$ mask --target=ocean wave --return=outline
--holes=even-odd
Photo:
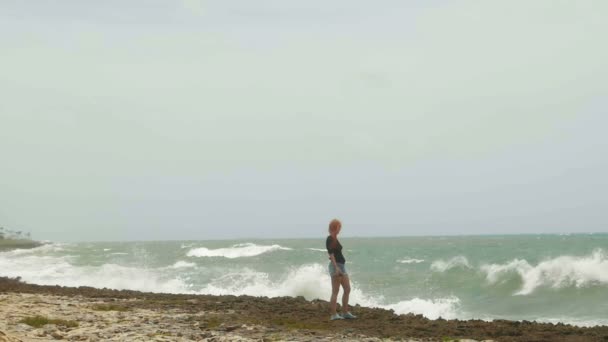
[[[221,295],[245,295],[275,297],[286,296],[296,297],[301,296],[309,300],[318,299],[328,299],[331,293],[331,281],[325,266],[320,264],[309,264],[291,269],[281,278],[277,280],[272,280],[268,274],[250,269],[243,269],[229,273],[212,281],[198,292],[202,294]],[[351,286],[351,303],[356,303],[367,306],[371,304],[378,306],[377,301],[365,295],[354,282]]]
[[[179,276],[182,269],[197,266],[193,263],[179,259],[172,266],[155,268],[145,268],[134,266],[125,266],[113,263],[104,264],[100,266],[79,266],[71,264],[68,256],[34,255],[2,256],[0,258],[0,276],[16,277],[20,276],[26,282],[44,285],[79,286],[90,286],[99,288],[124,289],[154,292],[223,295],[244,295],[273,297],[286,296],[294,297],[301,296],[309,300],[316,299],[328,300],[331,293],[331,282],[325,265],[317,263],[293,267],[279,277],[248,268],[233,269],[202,284],[196,284]],[[457,317],[458,300],[453,298],[441,299],[425,299],[415,298],[394,303],[387,303],[382,296],[372,296],[363,292],[355,281],[351,285],[351,304],[358,304],[369,307],[376,307],[394,310],[398,314],[411,313],[421,314],[429,318],[443,317],[448,318]]]
[[[284,296],[296,297],[301,296],[309,300],[318,299],[327,299],[331,293],[331,282],[324,265],[318,264],[311,264],[298,267],[291,270],[280,281],[272,281],[268,274],[249,269],[233,272],[216,279],[198,292],[202,294],[221,295],[245,295],[275,297]],[[354,281],[351,285],[350,303],[364,306],[381,308],[393,310],[398,314],[405,314],[409,313],[420,314],[431,319],[435,319],[439,317],[448,318],[457,318],[460,300],[455,297],[432,299],[426,299],[415,298],[385,305],[382,297],[367,296]]]
[[[246,243],[242,244],[236,244],[229,248],[210,249],[203,247],[192,249],[188,251],[187,256],[192,257],[223,257],[232,259],[235,258],[248,257],[257,256],[266,253],[279,250],[291,250],[291,248],[283,247],[279,245],[258,245],[251,243]]]
[[[396,314],[408,314],[406,313],[420,314],[430,319],[436,319],[440,317],[446,319],[454,319],[460,317],[459,309],[460,301],[457,297],[447,297],[449,298],[427,299],[414,298],[410,300],[401,301],[395,304],[385,305],[381,306],[382,308],[394,310]]]
[[[313,248],[306,248],[309,250],[314,251],[327,252],[327,249]]]
[[[100,266],[76,266],[71,264],[68,257],[40,256],[29,255],[16,258],[0,258],[0,275],[10,277],[21,277],[25,282],[43,285],[80,286],[89,286],[99,288],[123,289],[153,292],[182,293],[191,293],[190,286],[180,279],[175,277],[167,277],[164,273],[154,269],[148,269],[136,267],[129,267],[116,264],[104,264]]]
[[[403,259],[397,260],[398,263],[407,264],[416,264],[424,262],[426,260],[421,259],[411,258],[405,258]]]
[[[465,256],[457,256],[448,260],[444,260],[440,259],[435,261],[431,264],[430,269],[437,272],[444,272],[450,270],[454,268],[468,268],[468,269],[472,268],[468,260]]]
[[[565,317],[561,317],[559,318],[539,318],[535,320],[538,322],[550,323],[555,324],[562,323],[569,324],[580,327],[585,327],[604,326],[608,325],[608,319],[602,318],[603,319],[591,318]]]
[[[599,249],[594,251],[589,255],[580,257],[572,256],[561,256],[540,262],[536,266],[531,265],[528,261],[520,259],[516,259],[504,264],[492,264],[484,265],[480,268],[486,275],[486,279],[490,284],[494,284],[505,278],[515,274],[522,280],[522,288],[514,294],[519,295],[527,295],[533,293],[538,287],[549,287],[554,288],[575,287],[579,288],[588,286],[608,284],[608,259],[603,251]]]
[[[331,293],[331,282],[324,265],[318,264],[311,264],[298,267],[291,270],[281,280],[272,281],[268,274],[249,269],[233,272],[216,279],[198,292],[202,294],[221,295],[245,295],[275,297],[286,296],[296,297],[301,296],[309,300],[318,299],[327,299]],[[367,296],[354,281],[351,285],[350,304],[359,304],[363,306],[381,308],[393,310],[398,314],[405,314],[409,313],[420,314],[431,319],[435,319],[439,317],[448,318],[458,318],[458,308],[460,301],[457,297],[433,299],[426,299],[415,298],[385,305],[382,297]]]
[[[177,269],[194,267],[198,266],[196,264],[196,263],[180,260],[176,262],[169,268]]]
[[[30,248],[19,249],[15,249],[3,252],[0,252],[0,255],[10,256],[14,256],[27,255],[41,253],[55,252],[59,252],[64,250],[64,244],[56,243],[47,243],[49,244],[44,244],[38,247]]]
[[[274,297],[283,296],[302,296],[308,299],[326,298],[331,292],[331,283],[325,267],[319,264],[310,264],[291,269],[279,280],[271,280],[269,274],[246,268],[233,271],[226,274],[213,280],[199,291],[203,294],[222,295],[248,295]]]

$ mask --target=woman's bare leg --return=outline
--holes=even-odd
[[[347,276],[346,274],[341,277],[340,281],[343,288],[342,305],[342,312],[345,313],[349,311],[349,304],[348,306],[349,299],[350,289],[351,291],[350,285],[350,281],[348,275]]]
[[[330,300],[330,315],[332,315],[336,314],[337,298],[339,291],[341,281],[341,277],[339,276],[333,276],[331,277],[332,283],[332,292]]]

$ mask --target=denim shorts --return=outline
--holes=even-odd
[[[331,276],[333,276],[336,272],[336,270],[332,262],[330,262],[328,268],[330,277]],[[348,275],[345,269],[345,264],[340,263],[336,263],[336,264],[342,273],[342,274],[347,275]]]

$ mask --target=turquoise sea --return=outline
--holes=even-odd
[[[340,236],[353,288],[351,303],[391,309],[400,314],[411,312],[433,318],[532,320],[550,322],[562,322],[584,326],[608,325],[608,234],[579,234],[575,235],[534,235],[356,238]],[[225,294],[263,296],[303,296],[308,299],[330,299],[330,280],[327,270],[328,258],[324,248],[325,236],[314,239],[207,241],[107,242],[85,243],[52,243],[38,248],[0,252],[0,276],[19,277],[30,283],[72,286],[87,286],[173,293]]]

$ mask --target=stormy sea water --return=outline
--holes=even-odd
[[[358,238],[341,237],[352,285],[351,303],[394,310],[397,314],[414,313],[430,318],[463,319],[504,319],[567,323],[582,326],[608,325],[608,234],[580,234],[576,235],[526,235],[492,236]],[[20,277],[26,282],[45,285],[82,286],[170,293],[185,293],[223,295],[282,296],[302,296],[308,299],[329,299],[331,285],[327,270],[328,258],[324,247],[325,235],[318,239],[211,241],[103,242],[93,243],[52,243],[36,248],[0,252],[0,276]]]

